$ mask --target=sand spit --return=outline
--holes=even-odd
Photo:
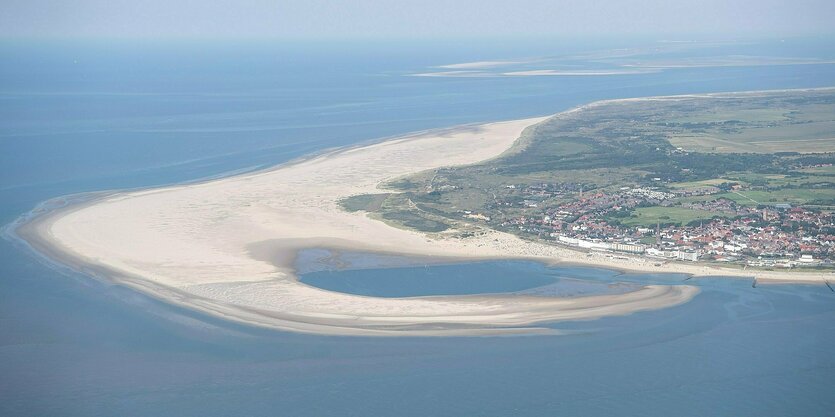
[[[582,320],[669,307],[689,301],[699,290],[692,286],[647,286],[629,293],[563,299],[513,295],[374,298],[332,292],[301,284],[292,271],[292,258],[299,249],[325,246],[408,255],[448,257],[459,259],[522,258],[659,272],[680,272],[701,275],[752,276],[744,271],[711,269],[700,265],[668,264],[658,268],[643,259],[611,259],[601,255],[589,255],[560,247],[524,241],[512,235],[491,231],[468,239],[432,238],[420,233],[395,228],[359,213],[346,213],[337,204],[342,197],[376,192],[382,182],[426,169],[474,163],[497,156],[510,147],[526,128],[546,118],[536,118],[463,127],[408,136],[366,146],[336,151],[263,171],[199,183],[103,195],[82,203],[72,204],[32,218],[18,227],[15,233],[47,258],[83,272],[129,286],[172,303],[244,323],[293,331],[325,334],[398,336],[542,333],[550,330],[527,326],[559,320]],[[822,282],[824,274],[804,276],[757,272],[758,278]]]

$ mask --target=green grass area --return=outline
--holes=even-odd
[[[666,128],[666,136],[673,145],[693,152],[742,153],[764,153],[791,152],[808,153],[835,152],[835,103],[831,90],[808,93],[777,93],[760,97],[741,97],[717,100],[714,107],[703,107],[697,103],[690,111],[680,112],[673,108],[669,115],[657,121],[657,125]]]
[[[357,195],[345,198],[339,202],[344,209],[350,212],[360,211],[375,212],[379,211],[385,201],[391,194],[387,193],[381,194],[371,194]]]
[[[671,183],[667,185],[672,188],[683,189],[690,189],[703,187],[708,186],[717,186],[721,184],[734,181],[723,178],[718,178],[714,179],[710,179],[698,181],[681,182]]]
[[[735,172],[726,174],[723,177],[698,181],[678,182],[668,184],[669,187],[675,189],[691,189],[708,186],[718,186],[724,183],[734,183],[748,187],[766,187],[770,189],[785,188],[812,189],[817,192],[821,187],[826,188],[826,184],[835,184],[835,175],[826,175],[826,171],[820,174],[810,173],[807,175],[793,172],[788,174],[763,174],[751,172]]]
[[[451,227],[442,217],[420,210],[409,198],[409,194],[400,194],[382,193],[380,194],[368,194],[351,196],[340,201],[340,206],[349,212],[364,211],[372,213],[374,217],[396,226],[429,233],[435,233],[447,230]]]
[[[738,121],[750,123],[757,122],[779,122],[788,120],[789,118],[785,109],[777,108],[758,108],[754,109],[741,109],[733,111],[724,111],[720,112],[710,111],[692,113],[670,118],[669,121],[675,123],[712,123],[734,121]]]
[[[378,211],[372,215],[395,226],[419,231],[429,233],[435,233],[444,231],[450,228],[450,224],[442,217],[419,209],[406,194],[390,194],[382,203]]]
[[[726,175],[724,180],[728,182],[736,182],[745,185],[773,188],[808,188],[810,189],[821,188],[820,185],[835,184],[835,176],[823,175],[805,175],[793,172],[788,174],[760,174],[748,172],[746,173],[735,173]]]
[[[383,219],[401,226],[423,232],[432,233],[442,232],[449,229],[449,225],[441,221],[434,220],[414,210],[392,210],[390,211],[385,211],[380,215]]]
[[[736,201],[739,205],[754,206],[761,204],[778,204],[785,203],[795,205],[815,205],[819,204],[828,205],[835,203],[835,189],[783,189],[771,191],[741,191],[718,194],[710,197],[719,198],[726,198]]]
[[[831,166],[813,167],[799,170],[797,171],[816,175],[820,175],[835,176],[835,165]]]
[[[806,153],[827,152],[835,152],[835,120],[808,120],[801,118],[806,115],[802,114],[798,116],[804,123],[770,123],[763,126],[745,126],[738,129],[731,129],[715,127],[696,129],[685,129],[681,131],[674,131],[669,134],[668,139],[673,145],[690,151],[727,153],[736,152],[759,153],[794,152]]]
[[[665,224],[670,224],[685,225],[690,222],[698,220],[705,220],[717,217],[724,217],[721,213],[678,207],[644,207],[633,210],[632,216],[622,219],[620,223],[631,227],[640,226],[655,227],[658,223]]]
[[[548,155],[559,156],[568,156],[590,151],[594,148],[588,144],[573,140],[566,139],[564,140],[557,140],[544,142],[538,147],[538,151]]]

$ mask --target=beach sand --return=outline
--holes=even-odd
[[[334,151],[263,171],[199,183],[109,194],[52,211],[22,224],[15,233],[48,258],[83,272],[129,286],[172,303],[244,323],[300,332],[346,335],[464,335],[540,333],[551,330],[530,325],[561,320],[584,320],[668,307],[687,302],[699,292],[693,285],[649,286],[624,294],[566,298],[502,295],[442,296],[399,298],[364,297],[327,291],[299,283],[292,268],[295,254],[299,249],[321,247],[456,259],[523,258],[555,263],[568,262],[632,270],[730,276],[752,276],[751,272],[674,263],[656,267],[651,259],[613,259],[603,254],[587,254],[561,247],[522,240],[510,234],[487,230],[470,238],[444,238],[396,228],[362,214],[343,211],[337,202],[346,196],[378,192],[382,182],[427,169],[474,163],[495,157],[508,149],[526,128],[546,118],[534,118],[422,133],[364,146]],[[822,282],[824,275],[756,272],[759,280]]]

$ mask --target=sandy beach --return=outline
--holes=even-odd
[[[762,281],[821,283],[829,275],[722,269],[696,264],[670,263],[655,267],[655,261],[642,258],[618,259],[602,253],[587,254],[562,247],[526,241],[491,229],[466,239],[431,236],[390,226],[361,212],[349,213],[340,208],[337,201],[351,195],[379,192],[379,184],[405,175],[439,167],[469,164],[492,158],[507,150],[526,128],[546,119],[543,117],[456,128],[402,137],[366,146],[338,150],[264,171],[204,182],[128,192],[116,192],[54,210],[22,224],[15,233],[46,257],[80,271],[122,284],[182,306],[240,322],[291,331],[344,335],[471,335],[551,332],[535,324],[563,320],[585,320],[674,306],[688,301],[699,293],[695,286],[649,286],[624,294],[568,298],[498,295],[383,298],[357,296],[327,291],[300,283],[293,272],[293,258],[300,249],[319,247],[460,259],[522,258],[554,263],[566,262],[628,270],[756,278]]]

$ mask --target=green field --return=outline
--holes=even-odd
[[[710,110],[692,113],[670,118],[668,120],[675,123],[698,123],[739,121],[747,123],[768,123],[781,122],[791,120],[791,116],[787,114],[787,110],[780,108],[757,108],[755,109],[741,109],[733,111],[717,111]]]
[[[435,220],[415,210],[388,210],[383,213],[382,219],[388,223],[393,223],[394,225],[427,233],[435,233],[447,230],[450,226],[444,222]]]
[[[669,188],[682,189],[690,189],[708,186],[717,186],[726,182],[730,182],[730,180],[723,178],[716,178],[714,179],[710,179],[698,181],[680,182],[673,183],[669,184]]]
[[[783,174],[761,174],[749,172],[737,172],[727,174],[720,178],[698,181],[672,183],[668,185],[672,189],[695,189],[709,185],[718,186],[725,184],[737,184],[749,189],[726,192],[709,196],[701,196],[681,198],[682,202],[706,201],[721,198],[731,199],[742,205],[749,206],[782,204],[803,205],[835,205],[835,177],[830,169],[818,169],[816,170],[805,170]]]
[[[731,153],[735,152],[752,153],[798,152],[803,153],[828,152],[835,152],[835,122],[816,123],[800,133],[794,127],[774,128],[769,128],[770,132],[760,129],[753,130],[738,134],[730,133],[674,133],[669,136],[670,143],[677,147],[696,152],[708,152]]]
[[[715,217],[724,217],[721,213],[678,207],[644,207],[633,210],[632,216],[621,219],[621,224],[632,227],[638,226],[653,227],[660,223],[661,225],[668,224],[685,225],[693,221],[711,219]]]
[[[716,198],[725,198],[736,201],[739,205],[751,206],[781,204],[785,203],[795,205],[831,205],[835,204],[835,189],[827,188],[829,189],[784,189],[772,191],[741,191],[724,193],[712,196]]]
[[[346,210],[350,212],[360,211],[375,212],[380,210],[387,197],[391,195],[390,193],[385,193],[383,194],[372,194],[351,196],[340,201],[340,205]]]
[[[812,167],[798,170],[798,172],[808,173],[814,175],[820,175],[835,176],[835,165],[830,166]]]
[[[708,152],[731,153],[737,152],[754,153],[796,152],[803,153],[835,152],[835,113],[833,109],[832,97],[824,95],[813,95],[805,100],[799,100],[793,96],[785,96],[770,100],[760,100],[749,98],[747,103],[737,103],[733,100],[720,101],[716,107],[711,109],[697,109],[684,115],[673,116],[666,119],[667,127],[672,123],[674,128],[667,133],[668,140],[675,146],[694,152]]]

